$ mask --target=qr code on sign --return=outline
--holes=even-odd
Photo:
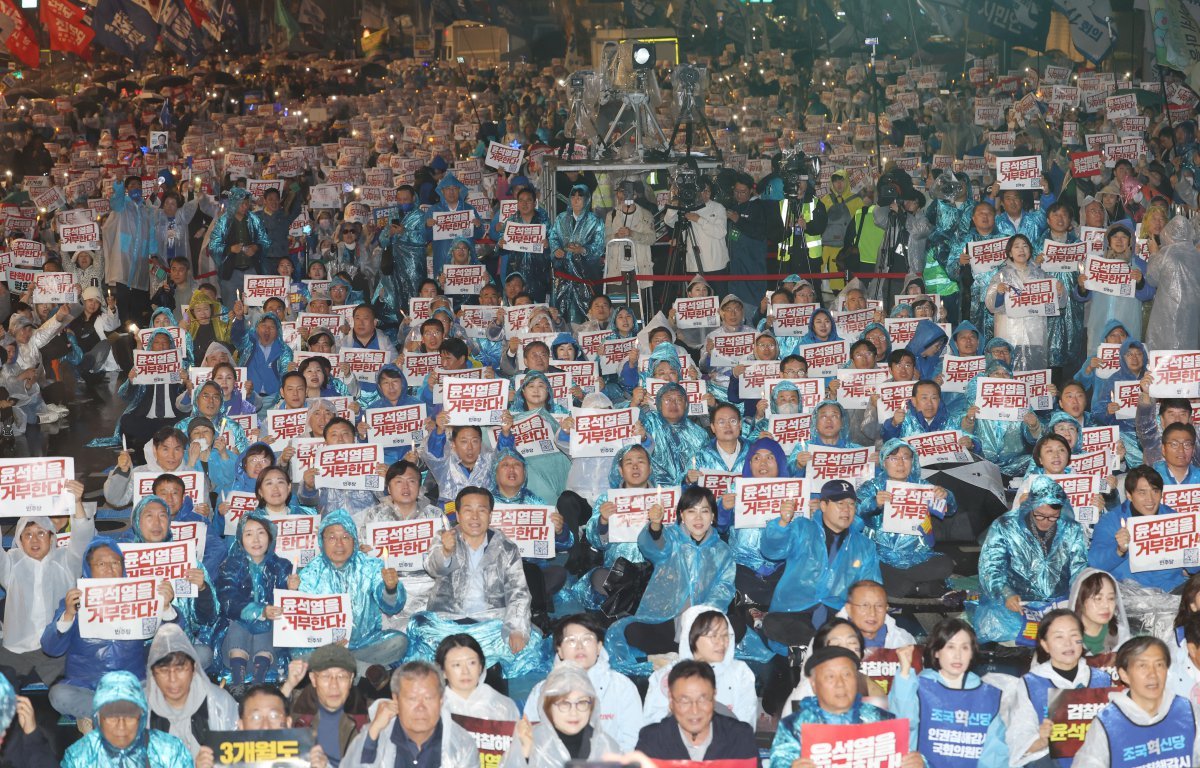
[[[544,440],[538,440],[538,446],[540,451],[545,452],[550,452],[554,449],[550,440],[542,439]]]
[[[344,641],[348,639],[345,628],[333,628],[331,631],[331,642],[335,643]]]
[[[532,542],[533,557],[550,557],[549,546],[549,542],[541,541]]]
[[[377,491],[382,490],[384,478],[376,474],[365,476],[363,484],[366,490]]]
[[[1200,565],[1200,548],[1193,547],[1183,549],[1183,567],[1192,567]]]
[[[157,618],[142,618],[142,635],[145,637],[150,637],[154,635],[158,629],[159,619]]]

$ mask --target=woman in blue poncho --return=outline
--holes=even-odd
[[[546,375],[537,371],[529,371],[524,376],[515,394],[510,410],[517,421],[532,417],[541,418],[551,436],[557,434],[559,421],[569,414],[553,397],[552,387]],[[524,457],[524,463],[528,471],[527,483],[531,492],[550,503],[555,503],[566,487],[566,480],[571,467],[571,459],[554,444],[555,448],[552,452]]]
[[[649,675],[653,668],[645,657],[649,654],[669,653],[677,647],[675,618],[689,606],[702,605],[727,606],[734,597],[735,564],[729,547],[721,540],[714,527],[716,504],[711,491],[692,485],[679,497],[675,525],[663,525],[664,510],[656,505],[649,511],[649,521],[639,535],[637,545],[643,556],[655,566],[651,580],[634,616],[619,620],[609,628],[605,641],[613,668],[626,674]]]
[[[876,542],[884,585],[889,595],[895,597],[921,596],[926,597],[940,597],[945,591],[945,581],[953,572],[954,561],[948,556],[933,550],[934,539],[932,532],[914,535],[883,531],[883,508],[892,498],[887,489],[888,481],[926,485],[931,485],[922,480],[920,467],[910,446],[901,439],[892,439],[885,443],[879,454],[879,466],[874,477],[858,487],[857,514],[864,522],[867,535]],[[933,493],[946,504],[938,516],[943,517],[954,514],[957,510],[954,495],[938,486]],[[934,514],[932,508],[927,514]]]
[[[991,525],[983,544],[979,561],[981,595],[973,622],[981,642],[1014,641],[1025,622],[1022,606],[1025,602],[1065,599],[1074,579],[1087,564],[1088,548],[1085,532],[1075,519],[1069,499],[1057,482],[1045,475],[1032,480],[1028,495],[1017,509],[1004,514]]]
[[[1022,431],[1025,427],[1022,421],[1005,421],[978,417],[979,409],[976,403],[980,381],[983,377],[1002,378],[1013,378],[1010,369],[1002,362],[997,360],[989,363],[984,373],[971,379],[967,384],[963,404],[965,408],[951,418],[951,422],[977,443],[984,458],[996,464],[1004,475],[1011,477],[1022,476],[1027,473],[1031,462],[1031,458],[1026,447]]]
[[[645,402],[635,403],[641,406],[640,422],[653,445],[651,457],[653,481],[655,485],[668,486],[679,486],[684,482],[692,458],[698,455],[708,442],[708,433],[688,417],[688,401],[686,392],[679,384],[667,383],[656,394],[655,406],[652,410]]]
[[[1107,379],[1096,378],[1091,404],[1091,413],[1094,424],[1109,425],[1115,424],[1119,427],[1121,440],[1126,450],[1125,458],[1127,467],[1131,468],[1142,465],[1143,451],[1136,431],[1134,418],[1117,419],[1116,415],[1121,406],[1113,400],[1113,393],[1117,382],[1139,381],[1145,376],[1149,359],[1146,347],[1131,336],[1122,343],[1120,351],[1120,366],[1117,372]]]
[[[281,610],[274,605],[274,589],[287,589],[287,580],[293,569],[293,564],[275,553],[275,527],[261,510],[254,510],[239,523],[234,543],[218,573],[217,588],[225,618],[229,623],[222,648],[235,685],[247,682],[247,670],[252,667],[252,682],[263,683],[271,669],[276,663],[278,652],[273,643],[271,622],[279,618]]]
[[[605,252],[604,223],[591,209],[591,191],[585,184],[577,184],[571,187],[569,194],[570,208],[557,216],[548,232],[549,249],[552,257],[552,270],[571,276],[556,280],[551,302],[565,322],[576,323],[586,322],[588,306],[595,291],[586,281],[600,279]]]

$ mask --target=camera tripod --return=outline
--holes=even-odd
[[[676,120],[670,140],[667,144],[668,153],[675,149],[675,143],[681,130],[684,130],[685,150],[685,156],[691,156],[695,135],[695,123],[699,123],[712,148],[713,155],[719,162],[722,158],[722,153],[717,144],[703,111],[699,112],[697,117],[690,117],[692,108],[685,106],[680,112]],[[695,99],[689,95],[688,99]]]
[[[665,275],[682,275],[687,273],[686,260],[689,251],[694,257],[698,272],[702,272],[699,246],[693,228],[693,223],[686,218],[686,214],[698,211],[703,206],[668,206],[668,209],[677,211],[678,216],[672,237]],[[670,306],[676,298],[684,293],[679,283],[669,282],[664,287],[659,306],[664,307]]]

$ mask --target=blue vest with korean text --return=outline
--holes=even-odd
[[[919,677],[920,731],[918,735],[918,749],[930,768],[973,768],[982,756],[986,736],[993,719],[998,716],[1001,700],[1001,691],[985,682],[976,688],[964,690],[948,688],[937,680],[927,677]]]
[[[1191,706],[1185,698],[1174,696],[1166,717],[1157,723],[1143,726],[1133,723],[1115,703],[1104,707],[1097,716],[1104,727],[1109,746],[1110,764],[1113,768],[1136,768],[1153,765],[1190,765],[1194,747],[1195,733],[1195,723]]]

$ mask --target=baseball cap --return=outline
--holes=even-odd
[[[837,479],[828,481],[821,487],[820,498],[821,501],[838,501],[846,499],[853,499],[857,497],[854,487],[849,481]]]
[[[815,668],[828,661],[840,658],[850,659],[856,668],[861,664],[858,655],[848,648],[829,645],[814,651],[805,662],[804,671],[806,676],[811,676]]]

